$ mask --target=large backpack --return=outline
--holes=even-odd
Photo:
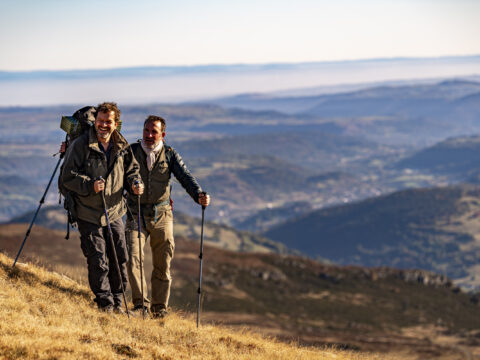
[[[95,120],[96,112],[96,108],[91,106],[87,106],[78,110],[71,116],[62,116],[61,124],[60,127],[67,133],[69,142],[73,141],[75,139],[88,130],[94,124]]]
[[[66,142],[66,150],[71,143],[77,138],[88,131],[94,125],[96,113],[96,108],[92,106],[87,106],[78,110],[71,116],[62,116],[61,124],[60,127],[67,133]],[[64,207],[67,212],[68,221],[67,222],[67,233],[65,239],[69,239],[70,225],[75,226],[77,221],[74,196],[64,186],[62,180],[62,176],[64,165],[63,163],[60,168],[60,171],[58,179],[58,187],[60,195],[59,203],[61,203],[61,197],[64,197],[63,203]]]
[[[86,132],[94,125],[96,112],[96,108],[91,106],[87,106],[78,110],[71,116],[62,116],[60,127],[67,133],[66,142],[66,146],[65,150],[67,150],[70,143],[77,138]],[[64,188],[62,181],[61,181],[63,169],[63,163],[60,168],[60,174],[58,180],[58,188],[61,195],[66,196],[68,192],[68,190]]]

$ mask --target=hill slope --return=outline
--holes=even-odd
[[[435,174],[447,174],[460,181],[469,179],[473,176],[480,174],[480,135],[472,136],[449,138],[425,149],[423,149],[397,163],[395,167],[416,169],[429,172]]]
[[[359,359],[358,355],[330,350],[326,351],[302,348],[265,339],[257,335],[245,332],[232,332],[221,327],[203,326],[197,330],[192,316],[175,314],[162,321],[146,319],[146,320],[132,318],[129,322],[125,315],[109,315],[101,313],[92,306],[89,290],[73,281],[58,274],[48,272],[35,266],[19,264],[13,272],[10,268],[12,259],[0,254],[0,341],[0,357],[7,359],[121,359],[129,358],[154,359],[207,359],[232,358],[232,353],[236,359]],[[361,359],[380,359],[374,356],[366,356]]]
[[[478,218],[480,211],[480,188],[472,185],[440,188],[407,190],[347,205],[338,206],[313,212],[267,231],[265,235],[288,246],[313,256],[317,255],[341,264],[356,264],[366,266],[392,266],[402,268],[421,268],[445,274],[455,279],[465,278],[465,282],[477,284],[476,278],[467,280],[467,276],[475,276],[477,271],[477,260],[480,255],[480,228]]]
[[[270,254],[237,253],[206,246],[204,253],[203,289],[204,293],[202,318],[205,323],[221,323],[240,328],[246,327],[290,341],[320,346],[331,345],[361,351],[379,351],[390,354],[401,353],[401,359],[436,359],[441,354],[444,360],[455,359],[465,351],[480,354],[480,343],[478,339],[480,324],[480,308],[478,298],[458,291],[447,278],[423,271],[407,271],[382,268],[372,269],[353,267],[328,266],[303,258]],[[36,231],[25,247],[21,260],[34,256],[42,263],[85,281],[86,267],[76,233],[70,242],[63,241],[62,233],[38,227],[43,233]],[[171,306],[183,312],[194,313],[196,309],[198,278],[198,244],[178,237],[172,271],[173,278]],[[15,253],[18,246],[10,234],[20,233],[27,226],[13,225],[0,226],[0,248]],[[146,274],[150,273],[152,268],[150,254],[145,255]]]

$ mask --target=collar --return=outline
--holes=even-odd
[[[113,146],[115,153],[122,150],[127,148],[129,144],[125,138],[116,130],[112,134],[110,140],[110,144]],[[100,152],[102,151],[99,147],[98,140],[94,126],[91,126],[88,133],[88,137],[89,147],[94,149]]]

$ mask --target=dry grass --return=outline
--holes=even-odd
[[[174,313],[165,320],[141,319],[133,318],[129,321],[125,315],[110,315],[99,312],[93,305],[89,289],[66,277],[31,264],[18,264],[15,270],[11,272],[12,259],[0,253],[0,358],[5,359],[162,359],[353,359],[360,360],[385,359],[385,355],[375,355],[341,351],[333,349],[321,349],[300,347],[294,344],[287,344],[246,331],[236,331],[220,326],[203,325],[197,330],[193,315]]]

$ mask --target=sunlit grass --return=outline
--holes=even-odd
[[[128,320],[126,316],[101,313],[93,305],[92,296],[88,288],[57,273],[49,272],[42,268],[31,264],[18,264],[15,270],[11,270],[12,259],[0,253],[0,358],[13,359],[111,359],[119,358],[164,359],[354,359],[362,360],[375,359],[386,359],[385,355],[373,355],[336,350],[332,348],[324,349],[301,347],[295,344],[287,344],[249,332],[248,330],[236,331],[221,326],[203,325],[197,330],[194,315],[174,312],[164,320],[132,318]]]

